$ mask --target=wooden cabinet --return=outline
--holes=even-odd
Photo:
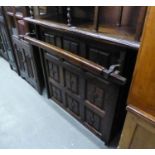
[[[128,106],[127,108],[128,112],[119,145],[119,148],[155,148],[155,104],[154,100],[155,92],[155,80],[154,82],[155,76],[155,52],[154,54],[155,46],[154,42],[155,30],[154,28],[155,24],[155,7],[149,7],[149,9],[145,25],[142,39],[142,43],[139,51],[137,60],[133,77],[131,87],[129,92],[128,101]]]
[[[107,143],[108,145],[112,140],[121,130],[125,118],[126,110],[125,111],[126,101],[131,80],[141,36],[141,31],[143,27],[144,20],[147,7],[80,7],[82,6],[68,7],[48,6],[34,7],[28,6],[26,10],[28,17],[25,17],[25,13],[21,11],[20,7],[14,8],[10,7],[6,9],[12,35],[14,47],[21,75],[24,78],[34,87],[40,90],[40,83],[44,82],[47,90],[48,96],[77,119],[95,134]],[[109,16],[109,12],[112,12],[112,16]],[[44,81],[42,78],[44,75]]]
[[[118,114],[115,113],[115,108],[117,105],[117,101],[119,94],[120,86],[109,81],[100,78],[88,72],[84,72],[81,68],[75,66],[74,64],[67,62],[67,60],[63,61],[59,58],[45,51],[46,72],[48,77],[48,85],[50,93],[50,97],[57,102],[57,103],[68,111],[85,125],[97,135],[108,143],[111,137],[112,127],[114,120],[114,116]]]
[[[39,77],[37,70],[38,70],[34,55],[33,55],[34,53],[32,45],[31,45],[27,42],[23,40],[18,38],[15,36],[12,37],[13,41],[13,44],[17,60],[20,72],[21,77],[25,79],[27,81],[35,88],[41,93],[41,85]]]
[[[0,42],[1,46],[0,55],[6,59],[7,61],[8,59],[8,54],[6,48],[7,47],[6,44],[6,39],[5,41],[6,37],[5,35],[4,37],[5,33],[4,35],[5,31],[4,33],[4,27],[1,27],[0,30],[0,40],[1,44]]]
[[[34,18],[28,17],[24,18],[24,21],[28,23],[30,27],[33,27],[30,32],[37,32],[33,37],[28,36],[24,36],[24,39],[32,45],[36,47],[40,48],[40,55],[42,67],[44,74],[45,85],[47,90],[48,96],[78,120],[85,126],[108,144],[109,144],[116,135],[118,135],[122,128],[126,112],[126,101],[138,50],[140,35],[136,39],[137,33],[141,34],[141,29],[136,27],[137,23],[142,27],[145,17],[145,12],[147,8],[138,7],[137,9],[133,7],[115,7],[111,8],[101,7],[47,7],[34,7],[34,13],[30,15]],[[109,16],[109,10],[112,10],[114,16],[116,12],[115,18]],[[131,22],[131,11],[136,17]],[[129,29],[133,29],[135,30],[130,33]],[[124,19],[128,13],[128,19]],[[137,17],[142,17],[139,21]],[[112,20],[112,24],[108,22]]]
[[[43,87],[44,83],[43,78],[43,74],[41,68],[41,64],[39,54],[39,50],[31,45],[27,42],[22,39],[22,36],[29,32],[29,28],[27,24],[23,19],[25,16],[29,15],[28,11],[28,7],[16,6],[4,7],[6,17],[7,25],[8,23],[8,28],[13,49],[13,53],[17,62],[17,68],[18,66],[20,76],[26,80],[28,82],[40,93],[42,92]]]
[[[11,42],[10,35],[8,27],[8,24],[6,18],[5,12],[3,7],[0,7],[0,30],[1,46],[2,48],[0,53],[1,53],[2,56],[7,60],[8,60],[9,63],[11,68],[12,69],[16,71],[18,74],[18,67],[16,61],[16,60],[12,46]]]

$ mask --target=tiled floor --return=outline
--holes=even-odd
[[[4,59],[0,57],[0,148],[50,148],[55,148],[59,149],[64,148],[83,148],[90,149],[107,148],[101,140],[99,139],[88,130],[76,120],[67,113],[52,101],[48,99],[44,96],[39,95],[36,90],[31,87],[28,83],[18,76],[15,72],[11,70],[8,63]]]

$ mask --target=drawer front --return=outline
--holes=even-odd
[[[110,62],[110,53],[104,51],[98,50],[94,48],[90,48],[88,52],[88,59],[93,61],[94,62],[103,66],[108,67]]]
[[[63,49],[64,49],[75,54],[79,54],[79,44],[77,42],[68,40],[67,39],[63,39]]]
[[[43,34],[42,39],[46,42],[48,43],[56,46],[62,48],[62,37],[54,34],[53,33],[43,32]]]
[[[126,52],[118,49],[112,48],[114,49],[106,48],[102,49],[98,47],[94,47],[88,46],[87,51],[87,57],[90,61],[91,60],[96,63],[99,64],[104,67],[108,68],[112,65],[116,64],[120,64],[120,66],[119,70],[121,73],[124,67],[124,63],[126,56]],[[100,47],[101,47],[105,45],[100,45]]]
[[[44,33],[44,38],[45,42],[49,43],[53,45],[55,45],[55,35],[46,33]]]

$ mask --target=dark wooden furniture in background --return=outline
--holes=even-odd
[[[30,7],[7,7],[5,8],[14,47],[14,52],[16,56],[21,76],[25,79],[40,92],[44,82],[48,97],[52,99],[77,119],[99,137],[104,140],[109,145],[113,138],[121,132],[126,113],[126,101],[138,50],[140,45],[140,40],[147,7],[90,7],[82,7],[78,6],[74,7],[57,6],[49,7],[51,6],[34,7],[28,6]]]
[[[37,48],[35,47],[34,47],[27,42],[22,39],[22,36],[29,32],[29,28],[27,24],[23,19],[24,17],[29,15],[29,8],[27,7],[23,7],[20,6],[16,7],[5,7],[5,11],[7,16],[7,20],[9,25],[10,35],[11,33],[11,38],[14,49],[14,53],[17,60],[17,64],[19,69],[20,76],[26,80],[28,82],[40,93],[42,92],[43,86],[43,82],[42,78],[43,76],[41,68],[39,53]]]
[[[145,25],[142,39],[142,43],[139,51],[137,60],[133,77],[131,87],[130,89],[128,98],[127,115],[125,123],[119,144],[119,148],[148,149],[154,149],[155,147],[155,99],[154,101],[155,93],[155,46],[154,42],[155,34],[155,7],[149,7],[147,18]]]
[[[8,60],[11,68],[12,69],[18,73],[19,75],[19,72],[16,59],[14,52],[14,51],[11,40],[10,35],[9,29],[5,13],[4,7],[0,7],[1,16],[0,17],[0,31],[2,43],[3,50],[3,54],[2,54],[5,59]]]

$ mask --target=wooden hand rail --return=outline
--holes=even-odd
[[[31,44],[38,47],[43,49],[51,53],[72,63],[82,68],[99,75],[103,75],[103,77],[114,82],[115,83],[120,84],[122,85],[126,83],[126,79],[123,77],[119,75],[114,73],[110,73],[108,72],[109,70],[100,65],[93,62],[82,57],[65,50],[50,44],[25,35],[24,38],[24,40],[28,41]]]

